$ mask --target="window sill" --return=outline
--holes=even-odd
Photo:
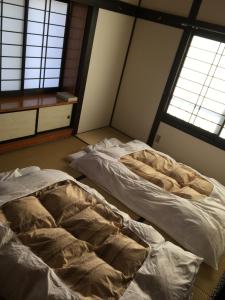
[[[40,108],[44,107],[48,107],[55,106],[73,104],[78,102],[76,101],[65,101],[61,99],[56,97],[56,94],[50,93],[52,94],[27,95],[19,96],[10,96],[0,97],[0,113],[13,112],[22,111]]]
[[[185,122],[178,118],[172,116],[168,114],[164,113],[162,117],[161,122],[163,122],[180,130],[197,138],[204,141],[205,142],[223,150],[225,150],[225,140],[209,132]]]

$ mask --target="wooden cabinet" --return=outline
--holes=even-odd
[[[16,112],[0,114],[0,141],[4,141],[17,138],[29,136],[35,134],[36,112],[36,110],[30,110],[26,111]]]
[[[57,106],[41,108],[39,110],[38,123],[37,132],[41,132],[54,129],[65,127],[69,126],[70,124],[72,112],[72,104],[69,105]]]
[[[69,128],[71,123],[73,105],[76,105],[77,101],[67,102],[57,98],[55,94],[40,94],[42,95],[13,96],[0,98],[0,142],[10,141],[16,139],[31,136],[35,136],[39,133],[45,132],[66,127]]]

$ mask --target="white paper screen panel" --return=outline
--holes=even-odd
[[[56,1],[44,0],[39,1],[33,0],[29,1],[27,36],[25,71],[25,76],[24,89],[42,88],[53,88],[59,86],[59,82],[62,59],[67,9],[68,4]]]
[[[12,113],[0,114],[0,141],[3,141],[16,138],[32,135],[35,133],[35,128],[36,110],[31,110],[29,111],[16,112]]]
[[[25,9],[25,0],[0,0],[0,30],[0,91],[13,91],[25,89],[56,88],[59,86],[64,43],[65,28],[68,8],[68,3],[64,3],[52,0],[32,0],[28,1],[29,7]],[[27,24],[24,23],[24,19],[27,14]],[[26,36],[24,39],[24,32],[26,32]],[[23,72],[25,76],[22,76]]]
[[[71,117],[72,111],[72,104],[68,105],[66,105],[51,107],[41,108],[39,111],[38,127],[37,131],[40,132],[69,126],[70,124]]]
[[[24,14],[25,10],[24,5],[24,1],[20,0],[16,0],[14,1],[0,1],[1,5],[1,12],[0,12],[2,28],[1,35],[1,45],[0,43],[1,51],[1,73],[0,90],[2,91],[21,90],[21,79],[22,57],[23,31],[24,27]]]

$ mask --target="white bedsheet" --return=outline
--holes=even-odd
[[[55,183],[66,180],[70,180],[75,182],[88,192],[96,196],[100,201],[109,206],[123,217],[124,221],[124,225],[134,231],[141,238],[149,244],[152,250],[137,273],[135,278],[127,288],[121,300],[129,300],[133,299],[138,300],[183,300],[191,298],[191,292],[194,280],[199,268],[202,259],[166,241],[153,227],[134,221],[126,214],[121,212],[115,207],[111,205],[95,190],[83,184],[76,181],[70,176],[60,171],[52,170],[37,170],[22,176],[16,177],[0,182],[0,206],[9,201],[12,201],[35,192]],[[20,278],[21,289],[20,293],[14,293],[10,284],[8,288],[12,289],[12,295],[11,300],[36,300],[59,299],[70,300],[79,299],[78,295],[67,288],[54,273],[50,268],[49,268],[26,247],[14,240],[11,230],[1,225],[0,226],[0,265],[8,261],[10,264],[8,270],[11,270],[13,278]],[[13,263],[26,266],[28,274],[37,270],[38,280],[37,284],[29,284],[26,276],[22,272],[20,275],[20,268],[14,268]],[[26,289],[28,284],[30,297],[26,299],[23,298],[23,293]],[[40,279],[40,273],[44,274]],[[10,281],[8,276],[6,282]],[[24,275],[27,280],[23,280]],[[28,256],[31,260],[28,262]],[[1,279],[5,276],[0,276]]]
[[[218,262],[221,256],[225,251],[225,187],[215,180],[210,178],[206,178],[215,186],[210,196],[198,201],[191,201],[180,197],[166,191],[135,174],[131,171],[119,161],[120,157],[130,153],[146,149],[154,150],[144,143],[136,140],[124,144],[115,139],[109,139],[94,145],[89,146],[81,152],[69,156],[70,166],[77,169],[103,188],[139,215],[143,217],[156,225],[167,233],[186,249],[199,256],[204,258],[205,262],[217,270]],[[168,156],[159,152],[161,155]]]

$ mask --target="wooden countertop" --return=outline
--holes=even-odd
[[[21,111],[40,108],[45,107],[62,105],[66,105],[70,104],[77,103],[77,101],[72,101],[68,102],[56,97],[56,93],[52,94],[47,94],[31,95],[9,96],[4,97],[0,97],[0,113]]]

